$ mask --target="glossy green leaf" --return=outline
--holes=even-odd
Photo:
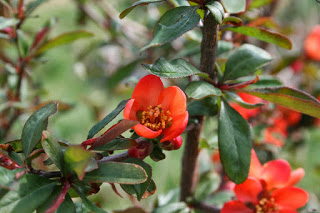
[[[130,163],[135,164],[140,166],[146,171],[147,175],[147,180],[144,182],[139,184],[131,185],[125,185],[123,184],[121,185],[122,189],[133,196],[138,197],[136,198],[140,201],[143,196],[148,188],[151,182],[152,174],[152,167],[143,161],[139,159],[134,158],[130,158],[124,161],[127,163]],[[134,194],[129,192],[132,192],[133,190]]]
[[[205,5],[209,10],[211,15],[214,17],[215,21],[219,24],[221,24],[224,18],[224,9],[220,2],[216,1],[211,1]]]
[[[160,206],[154,209],[153,213],[177,213],[177,212],[181,213],[185,213],[190,212],[190,210],[186,203],[182,202],[178,202],[176,203],[172,203],[162,206]]]
[[[80,180],[83,178],[85,171],[86,167],[87,167],[90,160],[93,156],[94,154],[80,146],[69,146],[65,151],[64,156],[64,160],[70,170],[75,172]]]
[[[183,0],[170,0],[171,3],[174,4],[175,7],[182,6],[189,6],[189,3],[187,1]]]
[[[198,7],[196,6],[194,7],[184,6],[182,7],[178,7],[170,10],[165,13],[161,18],[157,24],[154,31],[152,41],[148,45],[144,47],[140,50],[141,52],[151,47],[163,45],[164,44],[170,42],[175,39],[182,35],[186,32],[192,29],[197,25],[200,20],[200,17],[197,12]]]
[[[249,171],[251,154],[251,134],[249,126],[246,120],[235,110],[226,102],[222,100],[218,121],[218,138],[220,157],[222,164],[227,175],[230,179],[237,184],[239,184],[246,180]]]
[[[150,3],[156,3],[161,2],[166,0],[140,0],[136,2],[128,8],[126,9],[119,15],[120,19],[122,19],[127,15],[136,7],[140,5],[146,5]]]
[[[215,116],[218,112],[217,97],[213,96],[212,97],[208,97],[203,99],[199,101],[194,101],[188,102],[187,108],[187,112],[188,110],[190,116],[196,116],[200,115],[211,116]]]
[[[228,30],[234,32],[243,34],[269,43],[277,45],[286,49],[290,49],[292,48],[292,44],[288,37],[276,32],[273,32],[269,30],[257,27],[244,26],[240,26],[238,27],[230,27],[224,28],[224,30]]]
[[[169,78],[178,78],[190,76],[197,74],[201,72],[189,63],[183,59],[175,59],[171,61],[167,61],[166,59],[161,57],[152,64],[142,64],[142,65],[146,70],[155,75],[160,77]]]
[[[259,77],[259,81],[254,84],[249,85],[246,89],[252,89],[269,87],[278,87],[283,85],[280,80],[276,77],[268,75],[260,75]],[[253,78],[251,77],[245,77],[240,79],[243,81],[247,81]],[[239,78],[238,80],[240,80]]]
[[[1,30],[8,27],[15,25],[19,22],[19,20],[14,18],[10,18],[2,17],[1,15],[0,20],[0,30]]]
[[[22,140],[23,151],[25,156],[28,157],[31,152],[35,146],[39,143],[42,137],[42,131],[46,129],[48,124],[48,117],[52,115],[56,112],[57,112],[57,104],[55,103],[49,103],[38,110],[32,114],[26,122],[24,126],[21,138]]]
[[[186,95],[190,98],[197,100],[200,100],[206,97],[211,96],[221,96],[222,94],[221,90],[217,88],[213,85],[207,82],[203,81],[191,81],[187,86],[185,90]]]
[[[237,79],[237,78],[245,76],[252,74],[272,60],[271,55],[267,52],[253,45],[249,44],[244,44],[231,55],[227,61],[225,71],[223,76],[222,81],[231,80]]]
[[[243,90],[247,93],[261,98],[265,100],[270,101],[274,103],[282,105],[290,109],[309,115],[315,117],[320,118],[320,101],[315,98],[307,93],[292,88],[284,87],[276,87],[274,88],[264,88],[252,90]]]
[[[19,213],[23,212],[24,213],[33,213],[41,204],[45,202],[50,195],[53,190],[56,183],[51,181],[46,178],[31,174],[26,174],[19,179],[18,184],[14,190],[8,192],[0,201],[0,207],[2,212]]]
[[[79,39],[85,38],[89,38],[93,36],[93,34],[89,32],[81,30],[77,31],[75,31],[62,34],[54,38],[49,40],[41,46],[39,48],[34,54],[35,56],[40,54],[46,51],[56,47],[70,43]]]
[[[242,100],[242,98],[235,93],[231,91],[225,91],[225,95],[226,94],[230,97],[237,103],[241,106],[245,108],[250,109],[258,108],[264,105],[264,103],[260,103],[252,104],[246,102]]]
[[[120,150],[127,149],[131,147],[135,147],[137,144],[137,143],[134,139],[128,138],[116,138],[105,144],[101,146],[94,148],[94,150],[103,151],[107,151]]]
[[[96,134],[109,123],[123,110],[128,100],[124,100],[120,102],[116,108],[104,118],[92,127],[89,132],[87,139],[90,139]]]
[[[99,168],[90,172],[85,174],[84,181],[103,182],[115,183],[128,184],[137,184],[145,182],[147,179],[147,175],[145,171],[142,167],[135,164],[118,162],[104,162],[106,163],[101,163],[99,164]]]
[[[205,200],[206,198],[216,190],[219,188],[220,184],[221,181],[219,176],[211,171],[210,171],[201,175],[199,182],[195,191],[195,199],[200,202],[201,201]]]
[[[230,16],[225,18],[224,19],[222,23],[222,25],[229,24],[231,24],[235,26],[241,26],[242,24],[242,19],[239,18],[234,16]]]
[[[45,152],[48,156],[60,170],[64,172],[65,171],[64,158],[64,154],[63,154],[61,146],[59,144],[48,131],[43,131],[42,144],[42,146]]]
[[[246,4],[246,0],[221,0],[222,5],[223,5],[226,10],[226,12],[231,13],[239,13],[245,11]]]

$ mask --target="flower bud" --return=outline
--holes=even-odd
[[[179,149],[181,147],[183,140],[181,136],[181,135],[177,137],[167,141],[165,141],[161,143],[160,142],[160,147],[163,149],[168,151],[175,150]]]
[[[128,149],[128,153],[129,157],[137,158],[139,159],[143,159],[148,156],[152,152],[153,146],[150,142],[146,142],[145,141],[141,142],[136,146]]]

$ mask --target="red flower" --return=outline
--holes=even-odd
[[[240,114],[247,120],[255,116],[260,113],[260,108],[250,109],[245,108],[236,103],[232,103],[231,106]],[[240,93],[242,92],[238,93],[238,94],[244,102],[246,102],[250,104],[254,104],[261,103],[264,101],[260,98],[246,93]]]
[[[304,175],[304,170],[300,168],[291,172],[291,168],[288,162],[284,160],[274,160],[262,165],[260,163],[254,151],[252,151],[252,156],[250,170],[248,179],[243,183],[235,186],[234,191],[238,200],[227,202],[222,209],[221,213],[291,213],[298,212],[295,210],[307,204],[308,199],[308,194],[303,190],[292,185],[296,184]]]
[[[320,25],[315,25],[307,37],[305,41],[304,46],[306,56],[313,60],[320,61],[320,51],[319,53],[320,45]]]
[[[159,77],[152,75],[147,75],[139,81],[133,92],[132,97],[128,102],[125,107],[123,115],[124,119],[137,120],[141,122],[133,127],[135,131],[139,136],[151,139],[163,134],[163,137],[160,142],[170,140],[182,134],[188,122],[188,113],[186,110],[186,97],[182,90],[175,86],[171,86],[165,89],[164,90],[163,84]]]

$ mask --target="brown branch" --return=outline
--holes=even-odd
[[[101,163],[113,161],[120,162],[128,158],[129,158],[128,151],[125,152],[111,156],[105,157],[97,161],[99,163]]]
[[[188,201],[188,198],[192,198],[197,182],[197,163],[199,143],[201,133],[203,124],[205,117],[203,116],[196,116],[198,123],[194,127],[194,128],[187,133],[187,138],[183,155],[182,164],[182,170],[180,186],[181,188],[180,201]],[[203,37],[201,45],[201,55],[200,70],[203,72],[208,73],[211,78],[214,79],[216,78],[216,74],[214,68],[217,48],[218,34],[219,25],[215,21],[212,15],[209,14],[205,17],[202,32],[203,30]]]

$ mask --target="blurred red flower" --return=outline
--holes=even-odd
[[[291,213],[298,212],[295,210],[307,204],[308,199],[308,193],[302,189],[292,186],[301,180],[304,175],[304,170],[301,168],[291,171],[291,168],[288,162],[282,159],[270,161],[263,165],[262,166],[253,149],[252,150],[250,170],[248,179],[244,183],[236,185],[233,189],[238,200],[234,201],[230,201],[225,204],[221,211],[223,213]]]
[[[250,109],[245,108],[236,103],[232,103],[231,106],[240,114],[247,120],[255,116],[260,112],[260,108]],[[264,101],[260,98],[246,93],[240,93],[242,92],[238,93],[238,94],[244,102],[246,102],[250,104],[254,104],[261,103]]]
[[[139,136],[151,139],[163,134],[163,137],[160,142],[162,142],[173,139],[182,134],[188,122],[188,113],[186,110],[186,97],[183,91],[179,88],[175,86],[171,86],[165,89],[160,78],[154,75],[147,75],[139,81],[133,92],[132,97],[128,102],[125,107],[123,115],[124,119],[137,120],[141,122],[133,127],[135,131]]]
[[[317,26],[314,26],[310,33],[307,36],[305,40],[304,47],[305,52],[306,56],[313,60],[320,61],[320,51],[319,53],[320,45],[320,25],[315,25]]]

